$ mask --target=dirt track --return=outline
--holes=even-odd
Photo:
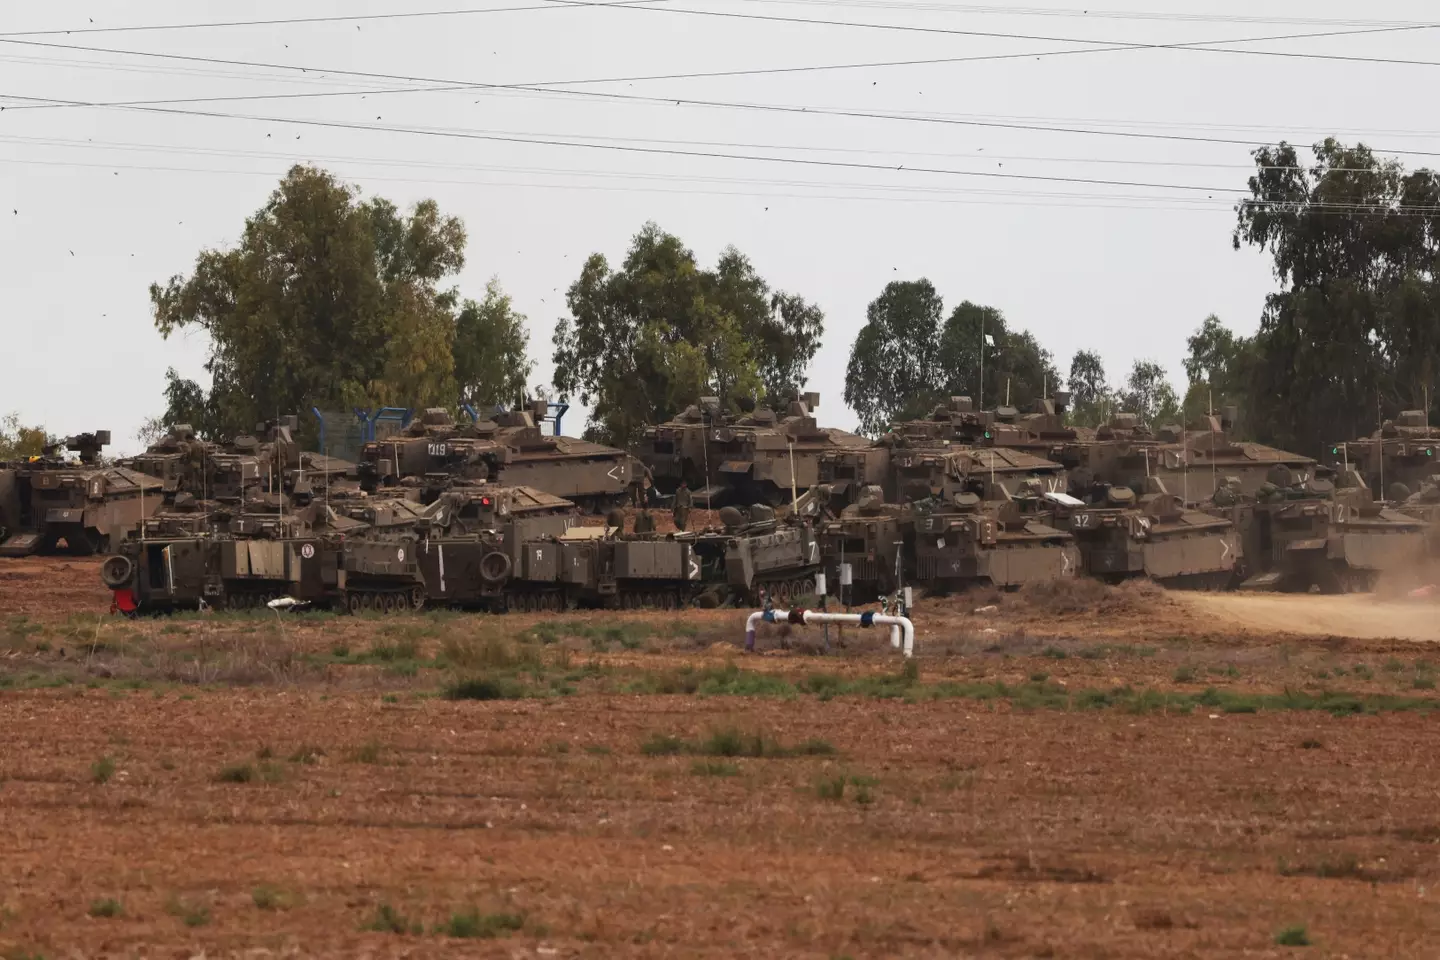
[[[277,956],[718,957],[1431,957],[1440,923],[1440,821],[1428,743],[1440,701],[1426,646],[1390,639],[1400,632],[1365,598],[1190,596],[1082,585],[1044,596],[979,594],[930,600],[917,612],[922,655],[911,687],[880,636],[850,634],[830,658],[781,648],[815,635],[767,628],[757,658],[738,654],[737,611],[538,617],[287,618],[229,615],[134,623],[102,615],[109,600],[89,562],[0,561],[0,956]],[[529,685],[528,699],[455,702],[435,697],[451,661]],[[692,755],[728,729],[793,746],[815,738],[834,748],[769,757]],[[685,670],[707,670],[760,696],[684,687]],[[1314,950],[1277,947],[1278,932],[1302,924]],[[384,907],[399,933],[370,931]],[[497,939],[454,941],[446,933],[478,930]]]
[[[1294,634],[1323,637],[1344,637],[1362,639],[1400,639],[1433,642],[1440,641],[1440,603],[1430,600],[1381,599],[1370,595],[1331,596],[1262,594],[1182,594],[1177,597],[1203,618],[1216,618],[1236,628],[1263,634]]]

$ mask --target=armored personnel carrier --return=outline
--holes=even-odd
[[[1086,502],[1069,496],[1057,515],[1057,525],[1069,531],[1079,548],[1084,574],[1111,582],[1145,576],[1169,588],[1222,589],[1230,584],[1241,555],[1239,536],[1231,520],[1187,507],[1179,496],[1170,493],[1162,481],[1152,475],[1138,497],[1130,487],[1102,483],[1091,486]]]
[[[626,501],[632,484],[639,481],[634,460],[624,451],[574,438],[544,434],[539,425],[548,405],[538,400],[527,409],[494,412],[493,418],[459,426],[443,409],[429,409],[401,433],[381,441],[368,442],[362,447],[358,474],[365,489],[372,492],[394,486],[407,477],[442,483],[448,478],[496,482],[511,486],[525,486],[570,500],[588,512],[601,513]]]
[[[1236,578],[1241,589],[1305,592],[1314,587],[1325,593],[1371,591],[1381,576],[1413,567],[1424,556],[1425,526],[1418,520],[1375,500],[1358,472],[1350,471],[1331,478],[1323,467],[1314,478],[1276,464],[1252,499],[1238,476],[1225,482],[1205,511],[1230,520],[1237,529],[1242,547]]]
[[[304,502],[317,493],[322,496],[352,488],[353,463],[302,450],[293,438],[299,419],[292,416],[257,425],[254,434],[240,435],[220,444],[199,439],[189,424],[172,424],[166,435],[141,454],[121,461],[122,466],[159,480],[166,505],[180,494],[188,494],[196,503],[236,504],[255,497],[291,498]]]
[[[42,456],[0,468],[0,556],[23,556],[34,553],[49,554],[63,551],[82,556],[104,551],[123,537],[123,533],[160,506],[159,484],[134,470],[101,464],[100,452],[110,439],[108,430],[72,437],[47,449]],[[66,458],[65,451],[79,453],[78,461]]]
[[[724,531],[686,535],[702,563],[702,582],[718,602],[759,603],[762,593],[784,607],[816,592],[815,576],[821,569],[820,542],[809,520],[778,520],[775,510],[759,503],[746,511],[733,506],[722,508],[719,518]]]
[[[847,603],[864,603],[893,592],[914,578],[913,546],[914,538],[913,511],[910,506],[886,502],[883,490],[877,484],[861,488],[855,503],[843,508],[838,516],[821,522],[819,529],[821,559],[830,584]]]
[[[1394,504],[1394,510],[1424,524],[1427,555],[1432,559],[1440,557],[1440,474],[1432,474],[1420,483],[1418,489],[1402,502]]]
[[[235,608],[253,607],[280,596],[357,613],[418,610],[428,602],[445,605],[507,609],[536,569],[528,541],[563,533],[571,524],[572,503],[527,488],[457,484],[427,505],[412,499],[340,494],[288,512],[230,512],[228,507],[186,517],[181,510],[151,519],[102,566],[102,581],[115,592],[116,608],[126,612],[193,608],[202,604]],[[537,600],[529,609],[549,608]]]
[[[845,431],[818,426],[813,414],[820,395],[811,392],[791,403],[782,415],[766,407],[754,407],[736,417],[722,410],[718,398],[706,398],[666,423],[647,428],[636,452],[662,494],[671,494],[683,480],[691,488],[696,505],[712,506],[760,503],[776,506],[786,503],[820,482],[822,457],[838,450],[862,451],[872,447],[868,439]]]
[[[1051,504],[1038,482],[1032,480],[1017,498],[997,482],[987,490],[994,500],[984,500],[985,491],[968,490],[940,498],[918,501],[913,508],[915,579],[924,584],[946,587],[982,583],[1010,589],[1032,582],[1074,578],[1080,570],[1080,557],[1071,534],[1054,526],[1048,511]]]
[[[997,500],[1001,489],[1012,496],[1037,485],[1046,492],[1063,492],[1066,487],[1066,473],[1061,465],[1027,452],[1001,447],[957,448],[934,447],[917,449],[897,447],[890,453],[891,473],[889,494],[896,502],[911,502],[932,497],[946,501],[959,492],[993,491]]]
[[[1403,411],[1396,419],[1385,421],[1377,432],[1369,437],[1334,445],[1329,449],[1328,466],[1338,470],[1352,469],[1358,471],[1370,488],[1380,496],[1397,503],[1406,500],[1440,469],[1437,465],[1440,453],[1440,427],[1431,426],[1424,410]]]

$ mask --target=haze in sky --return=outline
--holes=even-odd
[[[1116,383],[1137,357],[1161,361],[1182,394],[1184,339],[1208,313],[1249,334],[1275,281],[1262,254],[1231,249],[1234,201],[1244,192],[1255,144],[1358,138],[1414,167],[1431,163],[1440,135],[1414,114],[1440,71],[1440,34],[1423,20],[1434,8],[1417,0],[1368,3],[1115,0],[1125,9],[897,0],[660,0],[587,4],[557,0],[164,2],[96,3],[8,4],[0,15],[0,409],[63,434],[108,427],[117,453],[133,452],[143,419],[160,413],[166,367],[205,382],[203,334],[161,338],[153,326],[147,286],[190,270],[201,248],[230,246],[292,163],[315,163],[404,207],[431,196],[470,231],[461,291],[475,297],[495,275],[529,319],[534,384],[549,381],[552,328],[585,256],[601,250],[616,263],[647,219],[680,236],[707,265],[733,243],[774,287],[800,293],[827,312],[825,342],[809,373],[824,424],[854,427],[842,400],[844,369],[867,305],[891,280],[929,277],[951,306],[965,299],[997,307],[1051,351],[1063,373],[1076,349],[1099,349]],[[118,27],[318,19],[314,22],[123,30]],[[583,411],[566,419],[567,433],[583,428]]]

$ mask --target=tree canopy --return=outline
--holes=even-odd
[[[896,421],[920,416],[948,396],[968,395],[978,404],[991,406],[1005,402],[1007,394],[1012,405],[1025,405],[1059,388],[1060,379],[1050,355],[1028,331],[1011,331],[999,309],[964,301],[943,321],[943,301],[929,280],[891,282],[867,309],[867,320],[852,347],[846,378],[845,400],[859,415],[861,430],[874,436]]]
[[[421,201],[406,215],[382,197],[361,201],[356,190],[313,167],[295,166],[245,225],[239,245],[229,250],[203,250],[192,273],[149,288],[156,325],[164,336],[193,326],[209,334],[211,350],[207,365],[213,384],[208,393],[189,381],[169,378],[167,415],[189,414],[206,435],[243,432],[261,420],[318,406],[325,408],[380,405],[454,407],[458,396],[513,398],[528,372],[522,322],[493,281],[484,302],[463,301],[457,289],[441,287],[464,266],[465,228],[457,218],[443,215],[432,200]]]
[[[725,405],[769,395],[795,395],[823,334],[823,313],[798,295],[773,291],[745,256],[733,247],[724,249],[713,271],[704,269],[679,238],[648,222],[635,237],[620,269],[613,270],[604,254],[592,253],[566,295],[571,316],[559,320],[554,335],[555,386],[565,400],[575,395],[592,409],[587,438],[628,447],[646,425],[666,420],[702,396],[718,396]]]
[[[0,417],[0,463],[42,455],[46,446],[55,441],[42,426],[31,426],[23,424],[18,414],[13,412]]]
[[[1435,269],[1440,257],[1440,176],[1426,169],[1407,173],[1398,161],[1379,159],[1364,144],[1350,147],[1329,138],[1313,148],[1314,164],[1304,167],[1295,148],[1286,142],[1254,151],[1256,170],[1249,180],[1250,197],[1237,204],[1234,247],[1251,246],[1268,252],[1281,289],[1267,297],[1258,332],[1247,350],[1249,417],[1254,431],[1261,439],[1312,454],[1335,440],[1373,432],[1379,417],[1422,406],[1440,368],[1440,290]]]

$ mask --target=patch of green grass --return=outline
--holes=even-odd
[[[266,884],[262,884],[252,889],[252,900],[256,908],[267,911],[280,911],[289,910],[298,905],[300,899],[297,895],[277,886]]]
[[[472,677],[458,680],[445,688],[444,693],[445,698],[451,700],[468,700],[487,701],[525,698],[526,694],[521,686],[509,679],[486,677]]]
[[[97,918],[114,918],[123,914],[123,908],[120,902],[113,898],[92,900],[89,910],[89,916]]]
[[[647,756],[667,756],[678,755],[689,751],[689,745],[682,739],[671,735],[655,733],[642,743],[640,749],[641,753]]]
[[[320,758],[324,756],[323,749],[310,745],[301,745],[287,758],[289,762],[307,765],[313,765],[318,763]]]
[[[384,749],[383,745],[377,741],[371,740],[349,751],[346,755],[347,762],[375,765],[380,763]]]
[[[176,897],[172,897],[167,901],[166,909],[169,914],[178,918],[188,927],[198,927],[208,925],[211,920],[211,914],[208,906]]]
[[[478,939],[493,939],[504,933],[508,933],[524,929],[524,918],[517,914],[504,913],[482,914],[473,909],[453,913],[447,922],[436,928],[436,933],[453,938]]]
[[[874,802],[873,788],[879,783],[874,777],[841,774],[822,778],[815,784],[815,793],[819,799],[840,802],[846,797],[847,791],[857,804],[868,805]]]
[[[99,784],[105,784],[113,777],[116,767],[114,760],[108,756],[103,756],[90,765],[90,773],[92,782]]]
[[[1062,660],[1067,659],[1069,655],[1065,650],[1054,646],[1048,646],[1042,650],[1041,655],[1049,659]]]
[[[1399,660],[1392,657],[1386,661],[1383,667],[1383,671],[1391,673],[1398,673],[1404,671],[1405,665]]]
[[[1303,947],[1311,945],[1307,929],[1303,923],[1282,928],[1275,936],[1274,941],[1276,945],[1290,947]]]
[[[1187,666],[1182,666],[1176,670],[1173,677],[1173,681],[1178,684],[1187,684],[1195,682],[1196,678],[1196,673],[1193,667]]]
[[[1301,741],[1300,746],[1302,749],[1311,750],[1324,748],[1321,740],[1310,738]]]
[[[1364,664],[1357,664],[1352,669],[1353,675],[1362,679],[1367,680],[1373,679],[1373,672],[1370,667]]]
[[[1049,680],[1049,674],[1042,672],[1035,672],[1029,675],[1030,682],[1042,684]]]
[[[607,756],[612,754],[612,750],[609,746],[601,744],[591,744],[585,746],[585,753],[598,756]]]
[[[740,769],[737,764],[716,760],[696,760],[691,767],[691,773],[697,776],[722,777],[733,777],[740,775]]]
[[[257,778],[257,773],[254,767],[248,764],[237,764],[223,767],[215,776],[216,782],[224,783],[245,784],[254,782]]]
[[[382,902],[378,907],[372,919],[362,926],[362,931],[386,933],[403,935],[407,934],[418,935],[423,934],[423,926],[418,922],[413,922],[388,903]]]
[[[1434,690],[1436,687],[1436,680],[1433,674],[1426,673],[1415,675],[1412,681],[1412,688],[1422,690]]]

